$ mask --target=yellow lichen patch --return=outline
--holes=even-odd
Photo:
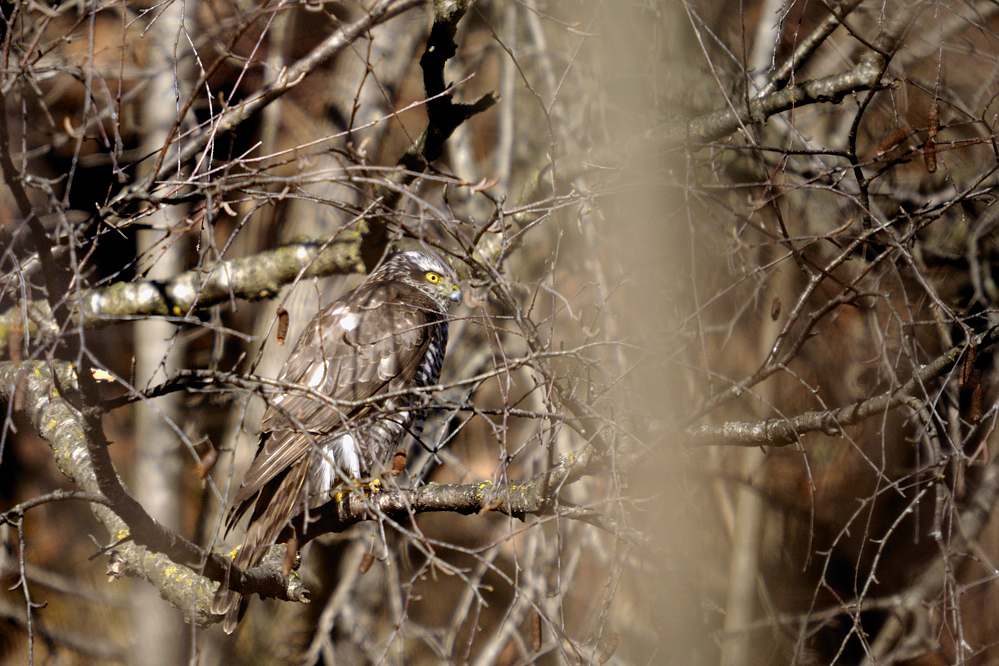
[[[173,314],[176,316],[182,315],[183,311],[179,305],[174,305],[173,310]]]
[[[119,530],[116,536],[117,540],[121,541],[125,539],[129,536],[130,532],[127,528],[122,528],[124,529]]]
[[[170,576],[175,574],[178,570],[178,568],[176,567],[168,567],[168,568],[164,570],[164,575]]]
[[[236,555],[237,555],[241,547],[241,545],[230,552],[229,557],[231,559],[235,559]]]

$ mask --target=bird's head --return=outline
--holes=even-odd
[[[438,255],[428,250],[411,250],[392,255],[378,271],[386,277],[403,281],[416,287],[431,297],[446,311],[452,303],[460,302],[461,294],[458,276],[452,267]]]

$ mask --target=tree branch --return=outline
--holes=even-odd
[[[122,575],[141,577],[154,585],[165,599],[184,612],[188,621],[205,627],[222,619],[208,612],[218,583],[225,580],[233,591],[293,601],[307,601],[307,591],[297,575],[282,576],[285,547],[274,548],[261,565],[245,572],[233,566],[228,558],[208,552],[154,521],[123,487],[112,464],[96,407],[74,408],[59,392],[67,392],[78,399],[81,390],[86,404],[95,401],[95,383],[87,368],[79,379],[70,364],[64,362],[12,364],[0,362],[0,396],[9,400],[19,383],[24,384],[24,409],[41,438],[52,448],[58,468],[79,487],[102,498],[101,504],[92,503],[92,510],[114,540],[109,573],[116,578]],[[557,495],[563,487],[604,468],[606,460],[590,445],[579,453],[562,455],[551,469],[524,484],[495,485],[490,482],[448,485],[429,484],[416,489],[385,491],[366,497],[350,492],[318,509],[318,521],[308,524],[308,539],[361,522],[386,517],[399,519],[416,513],[445,511],[468,515],[494,510],[522,519],[528,515],[551,515],[558,508]],[[306,534],[304,526],[298,525],[298,534]]]
[[[844,426],[856,424],[865,419],[898,407],[924,391],[926,384],[940,377],[954,365],[968,348],[968,344],[964,343],[953,347],[949,350],[921,368],[901,387],[851,405],[832,410],[810,411],[791,418],[772,418],[761,421],[728,422],[718,425],[704,425],[688,428],[687,433],[697,445],[712,445],[719,444],[751,447],[764,445],[775,446],[785,446],[799,441],[801,435],[810,432],[823,432],[830,435],[840,435]],[[976,337],[973,344],[980,350],[999,342],[999,328],[994,328]]]
[[[65,292],[64,272],[57,268],[53,256],[53,242],[48,236],[31,203],[24,186],[22,174],[18,171],[12,160],[10,150],[10,135],[6,97],[0,89],[0,172],[13,197],[23,221],[29,228],[38,259],[43,269],[43,277],[45,281],[47,298],[51,308],[54,312]],[[7,237],[6,231],[3,237],[5,242]]]
[[[822,102],[837,104],[849,93],[868,90],[876,86],[882,68],[878,58],[866,56],[854,68],[842,73],[805,82],[749,100],[733,100],[731,107],[712,112],[682,123],[674,124],[653,131],[650,138],[669,147],[677,147],[686,143],[697,144],[706,143],[723,138],[743,126],[763,123],[771,116],[794,108]]]
[[[55,362],[50,366],[39,361],[18,365],[0,362],[0,396],[9,400],[17,385],[23,383],[25,411],[38,434],[53,450],[55,461],[61,472],[87,493],[98,493],[107,499],[107,505],[92,504],[92,511],[114,540],[114,565],[110,573],[144,578],[158,589],[163,597],[199,624],[211,623],[215,619],[208,611],[217,583],[228,575],[230,587],[238,591],[289,600],[303,600],[306,591],[299,580],[282,577],[279,565],[271,569],[262,566],[252,572],[228,571],[229,559],[215,554],[208,555],[204,550],[155,522],[122,487],[108,455],[103,433],[94,427],[99,418],[93,410],[85,418],[61,396],[57,387],[73,392],[78,389],[76,376],[69,363]],[[88,441],[88,431],[97,441]],[[205,577],[199,576],[194,570],[204,571]],[[58,376],[53,381],[52,368]]]
[[[362,17],[330,36],[308,54],[278,74],[273,82],[245,100],[225,110],[207,127],[203,128],[187,139],[177,155],[169,158],[161,156],[158,167],[152,171],[147,179],[133,186],[123,189],[110,204],[101,210],[101,217],[114,218],[111,207],[130,200],[147,198],[151,185],[166,175],[175,163],[188,161],[219,135],[233,129],[267,105],[301,83],[304,78],[318,67],[332,58],[374,27],[424,2],[424,0],[381,0]]]
[[[913,635],[912,643],[925,646],[933,631],[928,622],[920,622],[918,616],[927,614],[929,604],[943,593],[948,580],[956,578],[959,569],[969,561],[968,557],[999,501],[999,456],[984,468],[979,485],[955,527],[952,541],[926,566],[913,584],[898,596],[900,601],[892,607],[890,614],[874,640],[863,662],[864,666],[885,665],[912,658],[930,651],[924,648],[917,655],[911,652],[906,638],[922,629],[927,633],[923,636]]]
[[[558,506],[557,495],[561,488],[606,467],[606,459],[598,454],[594,447],[588,445],[581,452],[562,455],[549,470],[522,484],[495,484],[490,481],[465,484],[427,484],[414,489],[394,489],[365,496],[357,492],[344,493],[337,499],[322,506],[310,516],[308,525],[304,525],[300,517],[292,526],[297,534],[305,536],[302,543],[329,532],[341,532],[355,524],[375,518],[385,517],[395,520],[405,520],[415,514],[431,512],[447,512],[470,515],[491,511],[496,511],[522,520],[529,515],[541,516],[554,514]]]
[[[671,124],[651,132],[650,138],[671,147],[711,142],[727,136],[741,127],[763,123],[771,116],[794,108],[821,102],[839,103],[847,94],[876,88],[887,83],[879,80],[890,58],[900,46],[902,38],[924,3],[919,1],[907,0],[885,21],[880,47],[863,55],[855,67],[839,74],[808,81],[747,100],[743,99],[732,99],[727,107],[685,122]],[[774,79],[776,84],[798,63],[798,57],[807,55],[810,44],[806,43],[792,56],[788,67],[783,68]],[[817,40],[824,39],[823,31],[830,31],[836,25],[827,19],[815,36]],[[840,9],[852,10],[852,1]]]
[[[782,65],[768,74],[769,81],[759,93],[760,98],[784,87],[794,74],[855,8],[860,4],[863,0],[847,0],[839,5],[825,5],[831,13],[817,27],[800,41],[791,56],[786,59]]]
[[[302,278],[327,276],[337,274],[363,272],[364,266],[360,259],[360,239],[356,233],[342,232],[333,238],[322,240],[300,240],[252,256],[215,263],[187,271],[169,280],[153,280],[114,283],[108,287],[84,291],[81,299],[84,324],[88,326],[102,325],[111,319],[144,316],[181,316],[237,298],[256,300],[274,297],[283,286]],[[0,348],[6,348],[12,328],[21,318],[21,308],[16,306],[0,316]],[[33,335],[37,330],[37,325],[29,320],[27,330]],[[74,316],[77,321],[81,313],[79,307]]]
[[[459,22],[467,10],[468,0],[434,0],[434,22],[425,51],[420,61],[424,76],[424,85],[427,102],[428,125],[421,135],[398,161],[401,170],[389,173],[386,178],[388,183],[374,188],[374,198],[381,201],[381,212],[372,220],[367,222],[361,254],[369,271],[382,259],[388,239],[389,215],[394,212],[399,203],[403,189],[415,180],[417,176],[442,155],[444,143],[449,139],[457,127],[473,116],[490,108],[499,101],[499,95],[493,91],[470,103],[455,103],[444,76],[445,64],[457,53],[457,45],[454,40]]]

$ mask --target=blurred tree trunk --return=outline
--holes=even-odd
[[[148,70],[151,74],[140,120],[143,129],[142,154],[148,156],[138,171],[138,178],[149,177],[159,154],[169,150],[170,133],[177,121],[180,109],[191,92],[192,61],[188,32],[197,13],[196,0],[173,0],[162,6],[143,38],[150,41]],[[134,472],[135,497],[153,518],[172,529],[183,532],[182,516],[183,502],[181,474],[186,451],[182,443],[184,423],[180,394],[174,394],[155,401],[139,401],[135,406],[136,458]],[[171,666],[185,662],[185,626],[175,610],[151,586],[139,585],[133,604],[135,650],[133,663],[148,666]],[[186,229],[186,206],[171,205],[158,208],[144,219],[144,228],[136,232],[138,267],[147,279],[167,279],[181,272],[188,265]],[[185,341],[177,335],[178,325],[166,318],[151,318],[135,322],[135,386],[141,391],[167,379],[178,369],[187,366]],[[187,129],[187,123],[181,122],[180,131]]]

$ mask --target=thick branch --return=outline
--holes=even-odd
[[[467,9],[467,2],[463,0],[434,0],[435,18],[426,49],[420,61],[424,76],[424,84],[427,97],[428,126],[416,144],[410,148],[400,161],[401,165],[412,171],[420,171],[442,155],[444,144],[458,126],[473,116],[490,108],[500,100],[497,92],[491,92],[470,103],[455,103],[447,92],[444,74],[445,64],[457,53],[457,45],[454,40],[458,23]]]
[[[758,96],[764,96],[784,87],[794,74],[803,64],[832,33],[851,12],[860,4],[862,0],[848,0],[837,6],[827,5],[830,14],[810,33],[799,42],[791,56],[787,58],[783,64],[768,75],[769,81]]]
[[[320,277],[336,274],[362,272],[365,268],[360,259],[360,239],[356,233],[342,233],[335,238],[324,240],[301,240],[248,257],[219,262],[185,272],[172,279],[114,283],[108,287],[84,292],[81,299],[85,325],[99,325],[103,319],[144,316],[180,316],[237,298],[256,300],[275,296],[282,286],[304,277]],[[21,307],[15,307],[0,316],[0,349],[6,348],[13,324],[21,318]],[[34,333],[33,322],[29,322],[28,332]]]
[[[763,123],[771,116],[794,108],[821,102],[839,103],[847,94],[872,89],[882,84],[879,79],[887,66],[888,60],[899,49],[903,37],[925,3],[915,0],[906,0],[897,6],[893,14],[885,21],[878,50],[868,51],[854,68],[842,73],[809,81],[751,99],[747,102],[743,99],[732,99],[728,107],[679,124],[673,124],[655,131],[653,138],[670,146],[679,146],[685,143],[706,143],[725,137],[743,126]],[[821,30],[830,30],[834,25],[828,21]],[[850,10],[852,2],[847,4],[841,9]],[[801,54],[806,55],[809,44]],[[779,72],[777,82],[783,73]]]
[[[204,550],[153,521],[122,487],[107,454],[106,441],[88,443],[83,416],[59,395],[56,385],[71,391],[76,389],[76,378],[69,363],[54,363],[59,381],[53,382],[50,367],[44,363],[33,362],[20,365],[0,362],[0,395],[9,400],[14,390],[23,390],[25,411],[36,431],[53,450],[55,461],[60,470],[79,487],[89,493],[99,493],[107,499],[108,506],[92,504],[93,513],[107,529],[113,540],[120,543],[114,547],[116,574],[120,573],[144,578],[155,586],[164,598],[186,613],[189,619],[203,625],[215,621],[207,611],[217,585],[209,580],[221,581],[227,576],[228,560],[220,555],[207,555]],[[247,593],[254,592],[283,599],[300,600],[305,596],[300,581],[283,578],[279,564],[271,569],[259,568],[247,574],[234,569],[229,574],[230,588]],[[203,570],[208,578],[199,577],[193,570]]]
[[[466,484],[428,484],[415,489],[395,489],[364,496],[355,492],[343,494],[338,500],[325,504],[310,516],[310,523],[303,528],[300,518],[294,526],[295,533],[307,535],[303,542],[331,532],[341,532],[353,525],[373,518],[384,517],[399,521],[419,513],[434,512],[447,512],[470,515],[494,511],[522,519],[529,515],[552,515],[558,507],[556,497],[561,488],[603,468],[606,462],[591,445],[578,453],[562,455],[550,470],[523,484],[496,485],[489,481]]]
[[[56,362],[57,381],[53,381],[50,366],[36,361],[23,364],[0,363],[0,396],[9,400],[13,391],[24,390],[24,408],[39,435],[52,448],[58,468],[86,493],[99,493],[107,504],[92,504],[92,511],[117,543],[112,548],[111,574],[144,577],[171,603],[185,612],[188,620],[204,626],[222,619],[208,612],[218,581],[227,580],[230,588],[246,595],[253,594],[285,600],[305,601],[307,592],[296,574],[287,579],[282,574],[284,547],[274,549],[262,565],[246,572],[230,566],[228,558],[208,552],[154,521],[123,487],[110,460],[97,409],[88,408],[83,416],[59,395],[59,390],[75,392],[81,388],[70,364]],[[470,514],[493,510],[522,518],[528,515],[550,515],[557,507],[556,496],[562,487],[601,469],[606,461],[590,446],[579,453],[563,455],[551,470],[526,483],[495,486],[490,482],[456,485],[429,485],[416,489],[384,492],[365,498],[353,492],[319,509],[319,521],[308,526],[309,539],[331,531],[341,531],[358,522],[387,516],[398,518],[421,512],[442,511]],[[93,390],[92,379],[79,382],[85,392]]]
[[[733,106],[713,112],[679,124],[672,124],[657,131],[652,138],[669,146],[679,146],[687,142],[695,144],[715,141],[728,135],[743,126],[763,123],[771,116],[794,108],[821,102],[839,103],[847,94],[870,89],[877,85],[882,66],[879,58],[865,56],[857,66],[843,73],[805,82],[749,100],[748,104],[743,100],[733,100]]]

